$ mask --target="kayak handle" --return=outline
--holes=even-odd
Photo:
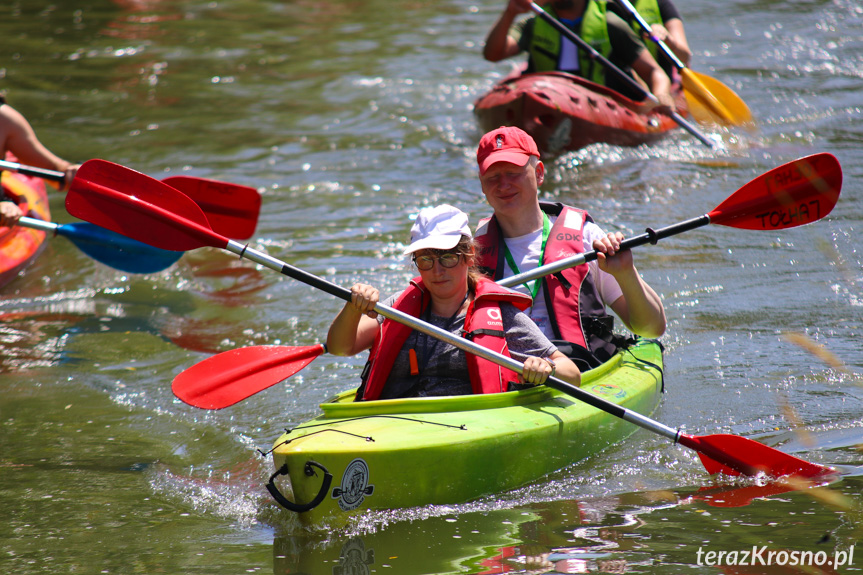
[[[315,508],[322,502],[326,494],[329,490],[333,477],[324,466],[314,461],[307,461],[304,468],[305,474],[308,476],[316,475],[313,467],[316,467],[324,473],[324,477],[321,489],[314,499],[308,503],[304,504],[299,504],[289,500],[280,492],[274,481],[277,476],[284,475],[288,475],[288,467],[286,463],[281,466],[276,472],[272,474],[266,486],[267,489],[276,502],[290,511],[298,513],[305,512]]]

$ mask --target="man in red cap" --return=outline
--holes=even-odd
[[[591,250],[598,251],[597,261],[580,265],[515,288],[532,296],[534,303],[528,314],[548,337],[584,369],[595,366],[609,358],[625,340],[613,333],[613,318],[605,312],[608,305],[633,333],[645,337],[657,338],[665,332],[666,320],[663,305],[657,294],[639,275],[630,250],[618,251],[624,236],[619,232],[605,234],[585,211],[557,203],[539,202],[538,189],[544,180],[545,170],[534,139],[517,127],[502,127],[483,135],[477,153],[482,190],[495,214],[481,221],[474,236],[478,246],[478,265],[496,280],[528,271],[533,268]]]

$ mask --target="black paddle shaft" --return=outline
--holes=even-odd
[[[659,240],[704,226],[710,224],[710,217],[706,214],[695,218],[667,226],[658,230],[647,228],[645,233],[639,235],[622,241],[620,245],[620,251],[626,250],[644,245],[649,243],[655,245]],[[597,257],[597,252],[594,250],[585,255],[587,261],[594,261]]]
[[[32,176],[61,183],[65,182],[65,173],[57,171],[33,167],[22,165],[14,162],[4,161],[0,160],[0,170],[7,170],[29,176]]]
[[[648,228],[645,233],[623,240],[620,245],[619,252],[647,244],[656,244],[659,240],[710,224],[710,217],[705,213],[704,215],[655,230]],[[506,287],[511,287],[585,263],[596,260],[598,256],[596,251],[592,250],[539,267],[531,271],[502,279],[498,283]]]
[[[658,104],[656,97],[651,93],[643,88],[634,78],[616,66],[581,38],[551,15],[540,8],[535,2],[531,4],[536,13],[550,24],[559,32],[565,36],[583,50],[588,53],[590,58],[599,62],[608,69],[612,71],[646,98]],[[678,124],[709,148],[713,148],[713,143],[708,139],[693,125],[680,116],[677,112],[669,111],[668,115]]]

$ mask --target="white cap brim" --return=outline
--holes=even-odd
[[[418,251],[426,249],[447,250],[451,249],[457,246],[462,237],[461,233],[455,234],[437,235],[418,240],[409,245],[404,251],[404,255],[409,255]]]

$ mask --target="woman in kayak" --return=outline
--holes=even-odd
[[[378,316],[373,310],[379,299],[379,291],[368,284],[355,284],[351,289],[352,297],[332,323],[327,338],[327,350],[334,355],[351,356],[371,348],[358,400],[500,392],[543,383],[552,375],[575,385],[580,384],[580,372],[573,362],[560,352],[522,311],[531,305],[530,297],[499,286],[481,275],[475,266],[474,244],[466,215],[451,205],[421,209],[411,230],[411,243],[404,253],[411,256],[420,274],[405,291],[388,299],[385,304],[524,363],[521,373],[515,373],[430,336]]]

